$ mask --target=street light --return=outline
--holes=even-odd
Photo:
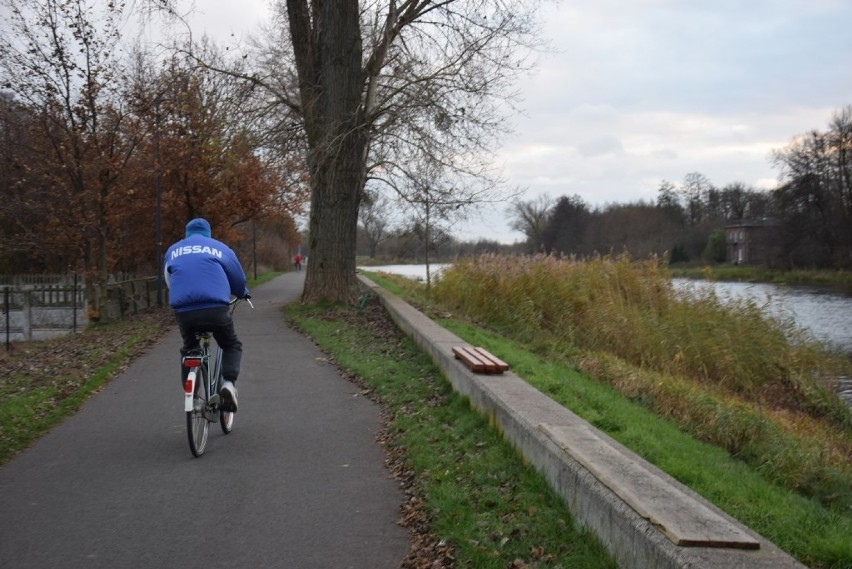
[[[155,114],[155,131],[154,135],[155,141],[156,174],[155,175],[156,199],[156,261],[154,265],[157,277],[157,307],[163,307],[163,280],[162,267],[163,263],[162,254],[161,207],[161,168],[160,145],[160,126],[159,107],[163,97],[163,93],[161,92],[156,95],[154,102]]]
[[[257,262],[256,239],[256,222],[252,219],[252,237],[253,259],[253,264],[254,280],[257,281]]]

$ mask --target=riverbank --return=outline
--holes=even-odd
[[[511,370],[495,375],[475,373],[457,361],[454,346],[479,343],[467,342],[382,287],[371,283],[369,290],[379,297],[397,325],[439,366],[455,391],[467,397],[474,408],[531,464],[548,479],[549,484],[564,499],[576,521],[594,532],[618,560],[620,566],[665,569],[736,567],[774,569],[803,567],[779,551],[774,544],[737,522],[597,429]],[[647,429],[648,421],[636,425]]]
[[[791,286],[807,286],[825,289],[844,295],[852,297],[852,271],[834,270],[801,270],[785,271],[759,266],[710,265],[698,267],[670,266],[666,268],[673,278],[722,282],[760,283]],[[403,275],[419,280],[425,280],[425,265],[421,262],[397,262],[393,260],[364,258],[358,257],[357,266],[367,271],[386,272]],[[430,264],[431,273],[437,274],[461,259],[435,261]]]
[[[667,268],[673,277],[722,281],[778,284],[789,285],[803,285],[825,287],[830,287],[852,296],[852,271],[834,270],[796,270],[784,271],[761,266],[733,265],[715,265],[699,267],[685,267],[671,266]]]
[[[804,357],[785,355],[783,335],[765,328],[757,308],[736,311],[732,322],[712,299],[706,299],[696,314],[672,299],[669,274],[658,266],[631,267],[626,261],[612,261],[606,266],[545,259],[546,266],[521,267],[502,257],[484,269],[457,275],[458,263],[442,278],[432,296],[427,298],[422,286],[402,278],[384,282],[471,344],[484,346],[542,391],[688,485],[813,567],[847,567],[852,561],[852,550],[844,534],[852,529],[849,511],[849,412],[816,386],[799,383],[789,364]],[[658,358],[678,367],[697,364],[698,378],[688,380],[682,370],[654,371],[652,365],[660,347],[676,350]],[[822,398],[834,411],[805,411],[807,398],[818,407]],[[734,365],[736,371],[707,376],[721,365]],[[785,371],[780,375],[761,379],[760,370]],[[736,362],[737,347],[745,361]],[[824,445],[840,445],[829,451]]]
[[[710,280],[695,278],[673,277],[672,282],[677,290],[688,292],[700,289],[711,289],[722,299],[733,298],[740,302],[752,301],[758,304],[767,316],[789,321],[803,332],[826,344],[829,348],[846,354],[852,360],[852,294],[845,294],[836,287],[817,285],[776,284],[741,280]],[[426,266],[421,264],[366,265],[359,265],[360,271],[394,274],[426,282]],[[848,404],[852,407],[852,379],[840,378],[838,388]],[[439,263],[431,266],[432,277],[437,280],[446,268],[451,267],[453,263]]]

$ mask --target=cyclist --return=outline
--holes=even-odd
[[[220,391],[223,401],[223,409],[237,411],[237,391],[235,384],[239,375],[242,352],[242,345],[236,334],[229,308],[231,295],[241,298],[250,298],[246,283],[246,276],[236,255],[228,246],[212,238],[210,225],[204,218],[195,218],[186,224],[186,238],[171,245],[165,256],[164,273],[169,292],[169,304],[174,311],[183,341],[182,355],[198,347],[197,333],[210,331],[222,350],[222,370],[223,384]],[[186,377],[187,371],[182,366],[182,382]]]

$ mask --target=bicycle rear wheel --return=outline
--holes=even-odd
[[[205,416],[205,412],[208,398],[206,370],[203,365],[198,367],[193,402],[193,410],[186,412],[187,420],[187,429],[190,448],[194,457],[199,457],[205,452],[209,431],[209,422]]]

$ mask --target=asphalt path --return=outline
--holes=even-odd
[[[225,436],[214,423],[205,455],[195,459],[188,448],[178,361],[179,335],[175,329],[99,392],[78,412],[0,470],[0,567],[6,569],[91,568],[347,568],[368,569],[397,568],[409,547],[408,533],[399,525],[401,492],[384,467],[384,454],[375,437],[380,425],[379,410],[333,368],[310,341],[285,325],[280,307],[300,294],[304,281],[301,273],[288,273],[252,291],[255,310],[242,303],[233,316],[245,351],[238,385],[240,406],[232,434]]]

